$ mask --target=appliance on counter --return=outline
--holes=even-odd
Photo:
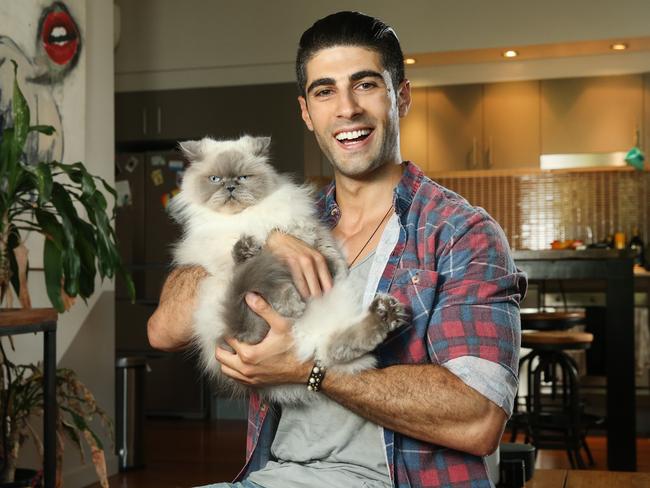
[[[139,356],[146,358],[148,369],[144,398],[146,414],[195,418],[204,418],[210,414],[209,398],[206,385],[195,365],[195,359],[186,352],[165,352],[152,349],[148,342],[146,326],[148,319],[156,308],[162,284],[169,270],[171,261],[171,246],[180,235],[180,230],[167,214],[166,206],[178,189],[184,173],[185,163],[180,153],[174,149],[161,151],[117,152],[115,165],[117,200],[116,230],[120,252],[126,265],[132,273],[136,287],[136,302],[131,304],[119,277],[116,282],[116,357]]]

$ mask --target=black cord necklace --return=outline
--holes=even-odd
[[[381,220],[368,239],[359,251],[353,260],[349,263],[349,268],[351,268],[362,253],[368,245],[388,216],[393,207],[391,204],[386,213]]]

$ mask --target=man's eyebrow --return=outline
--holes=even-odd
[[[351,81],[357,81],[361,79],[369,77],[374,78],[379,78],[383,80],[383,76],[379,72],[372,70],[361,70],[363,71],[356,72],[351,75],[350,78]]]
[[[309,93],[314,89],[320,86],[327,85],[334,85],[336,81],[332,78],[321,78],[316,80],[315,80],[309,85],[307,89],[307,93]]]

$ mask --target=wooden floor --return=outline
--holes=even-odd
[[[133,470],[113,476],[110,480],[110,488],[183,488],[220,481],[228,481],[235,477],[243,463],[245,448],[245,423],[240,421],[216,422],[181,420],[148,420],[145,431],[146,468]],[[539,451],[536,468],[555,469],[570,468],[565,453],[560,451]],[[592,436],[587,439],[596,463],[590,470],[606,470],[606,445],[605,438],[601,436]],[[650,472],[650,438],[642,438],[637,441],[637,457],[638,471]],[[91,488],[100,488],[99,484],[93,484]]]

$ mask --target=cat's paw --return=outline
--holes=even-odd
[[[263,245],[252,236],[242,236],[235,244],[232,250],[232,254],[233,258],[236,263],[242,263],[260,253]]]
[[[370,311],[377,316],[388,331],[392,331],[408,323],[410,319],[410,315],[406,307],[398,300],[392,296],[387,294],[378,294],[374,299],[370,306]]]

